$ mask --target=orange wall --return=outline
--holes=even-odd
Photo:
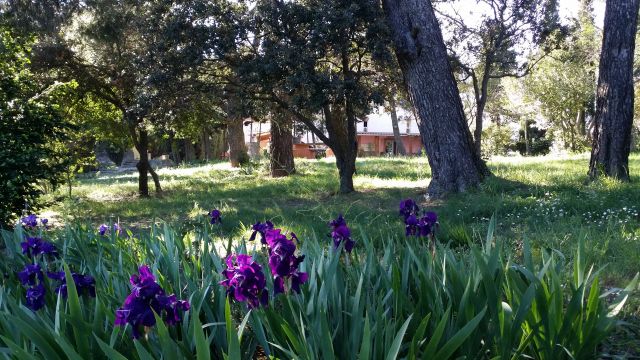
[[[360,154],[366,149],[372,149],[364,154],[362,155],[371,156],[377,156],[384,155],[386,147],[385,145],[387,141],[393,141],[393,136],[361,135],[358,135],[358,149]],[[401,138],[407,154],[420,154],[422,147],[420,136],[416,135],[409,136],[402,136]],[[309,144],[293,144],[293,151],[294,157],[311,159],[315,158],[315,153],[309,149]],[[270,138],[270,133],[260,135],[260,150],[267,149],[267,151]],[[327,148],[326,152],[326,156],[330,157],[335,155],[331,149]],[[370,147],[367,146],[371,143]]]
[[[360,152],[365,152],[369,155],[378,156],[384,154],[386,149],[386,143],[394,140],[393,136],[362,135],[358,135],[358,147]],[[413,135],[411,136],[402,136],[401,138],[407,154],[420,154],[422,147],[421,138],[417,135]]]
[[[315,157],[315,153],[309,149],[309,145],[307,144],[294,144],[293,147],[293,156],[296,157],[301,158],[314,159]]]

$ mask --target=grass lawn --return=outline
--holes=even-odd
[[[365,236],[373,240],[392,237],[402,241],[404,229],[396,209],[401,199],[410,197],[418,200],[421,206],[437,212],[441,223],[437,239],[464,252],[466,241],[480,242],[485,238],[490,218],[496,216],[496,236],[504,241],[510,254],[518,258],[525,238],[539,251],[555,249],[563,252],[569,272],[576,245],[581,238],[586,242],[587,262],[601,268],[604,288],[623,287],[640,269],[640,185],[637,181],[627,184],[609,180],[587,183],[588,156],[581,155],[561,158],[500,158],[489,162],[493,175],[479,189],[440,201],[428,202],[423,195],[431,175],[425,158],[402,159],[368,158],[359,160],[355,180],[356,194],[337,195],[337,171],[332,159],[320,160],[297,160],[297,175],[278,179],[269,178],[264,164],[250,171],[230,168],[226,162],[159,170],[164,191],[163,196],[137,197],[137,173],[96,176],[78,180],[70,200],[64,188],[47,196],[51,204],[43,214],[58,223],[90,222],[94,227],[103,222],[119,220],[121,225],[133,231],[150,227],[152,221],[161,219],[174,224],[189,225],[190,221],[205,215],[211,209],[218,208],[222,211],[224,232],[234,234],[237,238],[248,237],[251,224],[257,221],[271,220],[279,227],[296,232],[302,241],[329,241],[327,222],[342,212],[354,233],[354,238]],[[639,355],[640,349],[638,326],[633,326],[630,333],[616,334],[609,340],[617,347]],[[637,295],[625,309],[626,318],[637,325],[640,309]],[[630,157],[631,176],[640,174],[640,155]]]
[[[423,195],[431,175],[425,158],[400,159],[366,158],[358,160],[355,182],[357,194],[337,195],[337,171],[332,160],[297,160],[297,175],[286,178],[273,179],[268,177],[264,166],[251,171],[231,169],[226,162],[159,170],[164,195],[141,199],[137,195],[137,173],[109,175],[80,179],[73,189],[73,197],[69,200],[65,188],[49,196],[49,200],[63,200],[49,207],[44,214],[57,222],[88,221],[96,226],[103,222],[118,221],[128,229],[147,228],[155,218],[174,223],[184,223],[217,207],[223,212],[225,231],[241,237],[249,234],[248,228],[256,221],[270,220],[282,227],[295,232],[303,239],[313,237],[324,239],[328,230],[326,223],[342,212],[357,235],[359,231],[372,238],[392,236],[403,233],[403,226],[397,214],[397,204],[402,198],[413,197],[423,206],[439,213],[441,226],[439,234],[440,241],[457,244],[484,239],[490,218],[495,214],[498,223],[496,235],[506,241],[516,253],[525,237],[529,239],[534,247],[557,249],[570,256],[580,237],[586,241],[588,252],[587,262],[607,266],[604,271],[607,284],[616,285],[633,277],[640,269],[640,184],[636,181],[629,184],[608,181],[586,184],[588,160],[585,155],[560,158],[501,158],[489,163],[495,176],[486,181],[480,189],[465,194],[453,196],[444,201],[427,202]],[[635,155],[630,159],[631,175],[640,174],[640,156]]]

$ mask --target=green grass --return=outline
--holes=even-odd
[[[489,162],[495,176],[487,180],[480,189],[464,194],[452,196],[445,201],[428,202],[422,197],[431,175],[425,158],[400,159],[368,158],[358,160],[355,182],[357,194],[337,195],[337,172],[332,160],[296,162],[298,174],[287,178],[270,179],[263,166],[250,173],[231,168],[225,163],[159,170],[164,195],[141,199],[137,195],[137,174],[111,175],[80,179],[73,189],[73,197],[69,200],[64,189],[48,196],[52,204],[44,213],[59,223],[68,223],[74,220],[88,221],[94,224],[119,220],[127,229],[148,228],[152,219],[162,219],[171,223],[184,223],[214,208],[223,210],[225,231],[241,237],[249,234],[247,227],[259,220],[270,220],[304,238],[315,234],[322,238],[328,231],[326,223],[342,212],[356,232],[365,230],[371,237],[401,232],[403,228],[397,214],[397,204],[401,198],[415,197],[423,207],[436,211],[440,217],[440,241],[456,244],[470,240],[478,242],[484,237],[489,219],[495,213],[498,225],[496,234],[511,245],[516,255],[525,237],[536,247],[557,249],[571,255],[579,239],[584,239],[587,245],[587,261],[606,266],[605,285],[614,285],[632,278],[640,269],[640,186],[639,182],[623,183],[607,180],[594,183],[587,183],[586,171],[588,162],[586,155],[561,158],[504,158]],[[640,156],[635,155],[630,159],[631,175],[640,174]]]

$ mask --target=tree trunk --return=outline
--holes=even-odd
[[[481,156],[481,147],[483,124],[483,115],[486,106],[490,74],[491,66],[493,62],[493,56],[490,52],[485,58],[484,71],[483,69],[482,80],[480,85],[479,94],[477,87],[477,81],[474,77],[474,85],[476,100],[476,114],[475,119],[474,142],[474,148],[479,157]]]
[[[160,194],[162,193],[162,189],[160,183],[159,177],[155,171],[150,165],[149,168],[149,172],[151,175],[153,180],[156,193],[156,194]]]
[[[138,170],[139,174],[139,195],[143,197],[149,197],[148,176],[148,172],[150,167],[149,163],[148,152],[148,136],[146,130],[138,130],[138,139],[135,144],[136,150],[139,152],[140,158],[136,166]]]
[[[227,137],[229,148],[229,159],[232,167],[239,167],[248,160],[248,156],[247,147],[245,143],[242,118],[238,117],[232,117],[227,123]]]
[[[353,176],[356,171],[355,161],[357,156],[357,145],[355,137],[355,122],[349,125],[350,119],[343,111],[338,111],[336,106],[332,109],[326,104],[324,108],[325,121],[327,132],[331,141],[328,145],[332,150],[336,158],[336,165],[338,169],[340,181],[339,193],[349,193],[354,191],[353,180]],[[345,116],[348,121],[343,121]]]
[[[582,136],[584,138],[586,135],[586,114],[583,108],[578,111],[576,122],[577,120],[577,126],[578,134]]]
[[[396,145],[397,153],[401,155],[406,155],[406,151],[403,144],[400,133],[398,119],[396,109],[395,95],[393,93],[389,99],[392,124],[394,139]]]
[[[599,68],[599,75],[597,92],[594,136],[589,169],[589,174],[592,179],[604,174],[625,181],[629,181],[628,159],[630,150],[634,100],[633,75],[633,63],[638,13],[640,0],[607,0],[605,14],[602,47]]]
[[[461,99],[450,66],[442,34],[430,1],[418,0],[383,0],[383,5],[394,40],[396,53],[412,103],[416,107],[419,118],[419,127],[432,172],[432,178],[428,188],[428,196],[433,197],[440,197],[452,192],[460,192],[477,186],[490,172],[474,148],[472,137],[465,120]]]
[[[193,144],[190,139],[185,139],[184,142],[184,152],[185,154],[184,159],[187,163],[196,159],[195,150],[195,148]]]
[[[484,94],[481,98],[476,105],[476,114],[475,118],[476,118],[474,133],[474,149],[479,156],[481,156],[482,133],[483,127],[483,117],[484,111],[486,104],[486,89],[484,89]]]
[[[293,137],[291,131],[291,120],[285,116],[275,116],[271,123],[270,161],[270,173],[272,177],[283,177],[294,173],[295,169],[293,153]]]
[[[354,191],[353,176],[356,172],[355,161],[356,157],[355,152],[343,153],[339,158],[336,153],[336,164],[338,168],[339,173],[340,185],[339,191],[344,194],[349,193]]]

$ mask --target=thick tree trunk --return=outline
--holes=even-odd
[[[295,169],[293,153],[293,137],[291,131],[291,121],[285,116],[275,116],[271,123],[270,161],[270,173],[272,177],[283,177],[294,173]]]
[[[398,119],[396,109],[395,95],[392,94],[389,99],[392,124],[394,139],[396,146],[397,153],[401,155],[406,155],[406,151],[403,144],[400,133]]]
[[[383,0],[383,4],[394,39],[396,53],[412,103],[416,108],[420,119],[419,126],[422,138],[432,171],[432,179],[428,188],[428,196],[433,197],[440,197],[452,192],[460,192],[477,186],[489,172],[487,167],[474,149],[472,137],[465,120],[461,99],[450,67],[441,31],[430,1],[420,0]]]
[[[248,152],[244,137],[243,125],[242,118],[238,117],[233,117],[227,123],[227,137],[229,148],[229,159],[232,167],[239,167],[248,160]]]
[[[354,191],[353,176],[356,171],[355,160],[356,158],[355,153],[351,152],[350,153],[346,153],[339,157],[336,154],[336,164],[338,168],[340,183],[340,193],[346,194]]]
[[[357,155],[357,146],[355,134],[355,119],[345,115],[345,112],[335,109],[331,109],[327,104],[324,108],[325,121],[327,132],[331,141],[328,145],[332,150],[336,158],[336,165],[338,169],[340,181],[339,193],[349,193],[354,191],[353,180],[353,176],[356,171],[356,167],[355,163]],[[343,120],[346,116],[347,121]],[[353,120],[353,124],[349,123]]]
[[[625,181],[629,181],[628,159],[630,150],[633,115],[634,90],[633,85],[633,63],[638,13],[640,0],[607,0],[605,13],[602,48],[600,59],[596,105],[595,124],[589,171],[590,178],[596,178],[602,174]]]
[[[139,174],[139,195],[143,197],[149,197],[148,177],[148,173],[150,168],[148,154],[148,136],[146,130],[138,130],[138,138],[135,144],[136,150],[140,153],[140,158],[136,166],[138,170]]]

